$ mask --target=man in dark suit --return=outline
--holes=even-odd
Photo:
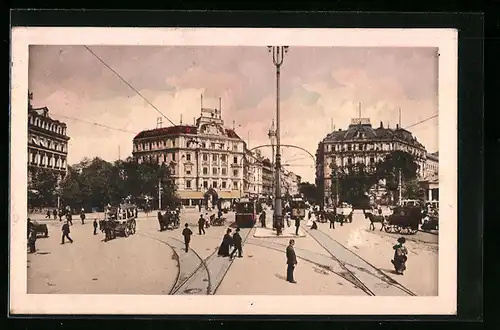
[[[238,257],[241,258],[242,256],[242,239],[239,233],[240,232],[240,228],[239,229],[238,227],[233,235],[233,250],[230,255],[231,258],[234,258],[234,255],[237,250],[238,252]]]
[[[294,249],[294,244],[295,242],[292,238],[289,242],[289,245],[286,250],[287,264],[287,281],[291,283],[297,283],[294,279],[293,274],[295,266],[297,263],[296,255]]]
[[[73,242],[73,241],[69,236],[70,232],[70,228],[67,220],[63,225],[62,228],[62,240],[61,244],[64,244],[65,242],[65,238],[67,238],[72,244]]]
[[[295,226],[296,230],[295,233],[297,237],[299,235],[300,221],[301,221],[299,217],[298,216],[295,220]]]
[[[194,233],[189,229],[189,225],[186,223],[184,228],[182,234],[184,238],[185,248],[185,252],[187,253],[189,249],[189,244],[191,239],[191,235]]]

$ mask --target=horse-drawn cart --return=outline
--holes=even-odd
[[[351,223],[352,221],[353,210],[352,206],[346,203],[342,203],[339,207],[336,208],[336,221],[342,223]]]
[[[105,214],[105,218],[103,222],[103,230],[105,234],[105,241],[116,238],[116,236],[122,236],[127,237],[136,233],[136,220],[135,213],[136,205],[126,204],[118,207],[111,207]]]
[[[410,206],[398,206],[393,209],[393,213],[387,217],[384,226],[385,231],[389,233],[416,234],[418,231],[422,216],[420,207]]]

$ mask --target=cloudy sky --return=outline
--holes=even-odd
[[[267,133],[274,117],[276,104],[275,71],[271,55],[265,47],[211,47],[91,46],[90,48],[103,62],[83,46],[30,46],[29,77],[29,89],[35,94],[32,103],[35,107],[48,106],[52,117],[67,123],[70,140],[68,162],[73,165],[85,157],[100,157],[110,161],[131,155],[134,133],[155,128],[159,113],[106,66],[110,67],[177,125],[182,115],[184,124],[191,124],[200,112],[200,95],[204,94],[204,107],[218,107],[218,98],[222,97],[222,114],[227,128],[232,128],[234,120],[237,133],[252,146],[269,144]],[[281,71],[281,119],[282,143],[300,146],[315,154],[318,142],[331,130],[331,120],[336,129],[347,127],[351,118],[358,117],[358,105],[361,101],[362,117],[369,117],[374,126],[379,126],[381,120],[392,128],[398,123],[398,109],[401,108],[403,127],[409,127],[438,113],[438,73],[437,50],[433,48],[388,48],[292,47],[286,56]],[[313,161],[303,152],[284,148],[283,158],[289,169],[302,176],[304,181],[314,181]],[[438,118],[434,118],[409,128],[431,153],[438,150]],[[89,122],[116,128],[114,130],[91,124]],[[163,117],[163,126],[171,124]],[[270,150],[262,150],[264,155],[270,155]]]

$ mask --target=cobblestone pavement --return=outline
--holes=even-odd
[[[148,216],[140,213],[137,222],[137,233],[126,238],[120,237],[107,243],[101,242],[104,234],[92,235],[92,221],[96,214],[88,214],[85,226],[75,219],[71,228],[76,243],[60,245],[60,222],[56,220],[45,221],[41,214],[41,222],[48,223],[50,238],[37,240],[38,253],[28,256],[28,293],[80,293],[177,294],[218,294],[222,295],[257,294],[367,295],[437,295],[437,244],[425,243],[422,235],[407,236],[409,253],[408,268],[403,277],[392,273],[393,244],[399,235],[367,230],[369,223],[363,216],[355,211],[352,223],[336,224],[336,229],[329,229],[328,224],[318,223],[319,231],[311,231],[303,220],[302,230],[307,236],[294,238],[296,242],[295,248],[299,263],[295,269],[296,284],[285,282],[286,264],[285,250],[290,237],[254,237],[255,229],[242,229],[241,235],[246,240],[243,247],[244,258],[229,259],[217,256],[217,250],[228,226],[205,228],[206,234],[199,236],[197,226],[198,212],[194,210],[183,210],[181,216],[181,228],[160,232],[155,211]],[[185,252],[181,232],[187,222],[194,233],[189,252]],[[234,221],[234,213],[227,213],[228,225]],[[272,214],[268,210],[267,223],[271,224]],[[423,233],[427,241],[436,235]]]

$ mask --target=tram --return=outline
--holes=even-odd
[[[251,200],[247,198],[242,198],[236,203],[235,212],[235,221],[236,225],[240,228],[253,228],[256,222],[256,202]]]
[[[293,197],[290,204],[292,212],[291,213],[291,218],[294,219],[299,219],[301,220],[305,218],[305,213],[307,206],[306,207],[306,202],[300,197]]]

